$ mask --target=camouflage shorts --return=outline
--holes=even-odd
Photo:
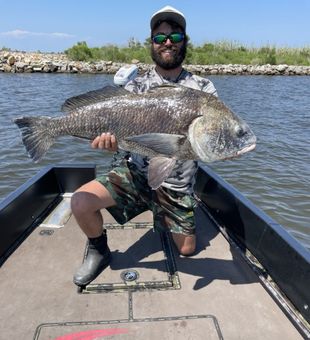
[[[192,196],[176,192],[163,187],[156,190],[151,190],[144,175],[140,172],[136,170],[136,165],[125,161],[122,166],[116,167],[107,174],[97,178],[98,181],[106,187],[118,205],[107,209],[112,215],[118,223],[123,224],[145,211],[150,210],[153,212],[154,224],[154,228],[161,231],[170,231],[174,233],[180,233],[186,235],[191,235],[195,233],[194,210],[196,206],[196,201]]]

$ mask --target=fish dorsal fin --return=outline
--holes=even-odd
[[[150,187],[154,190],[155,190],[160,187],[161,184],[168,178],[172,171],[175,165],[177,159],[173,158],[159,157],[155,157],[151,159],[150,159],[149,163],[148,172],[148,183]]]
[[[61,107],[61,111],[66,112],[71,112],[76,110],[82,107],[100,102],[107,100],[113,97],[130,93],[122,88],[108,85],[100,89],[95,90],[76,96],[67,99]]]
[[[183,135],[172,134],[158,133],[149,133],[147,134],[130,136],[125,138],[126,141],[134,142],[138,144],[148,148],[160,154],[171,156],[175,155],[179,151],[180,147],[184,142],[185,136]]]

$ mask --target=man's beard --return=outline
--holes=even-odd
[[[151,46],[151,56],[153,61],[162,68],[166,70],[174,69],[175,68],[181,65],[184,59],[185,59],[186,53],[187,47],[186,49],[186,44],[184,43],[177,54],[169,61],[163,60],[162,56],[161,58],[161,52],[165,49],[163,48],[159,50],[155,50],[153,44]],[[166,47],[166,49],[172,49],[172,47]]]

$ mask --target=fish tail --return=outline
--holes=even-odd
[[[51,118],[47,117],[21,117],[14,120],[14,122],[19,128],[21,132],[22,138],[23,143],[29,155],[33,160],[33,161],[37,162],[44,156],[55,140],[55,136],[51,132],[50,125]]]

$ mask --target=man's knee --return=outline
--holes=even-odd
[[[87,213],[92,212],[115,205],[116,203],[108,190],[100,183],[94,180],[80,187],[73,195],[71,199],[71,208],[74,215],[84,214]]]
[[[185,235],[172,233],[174,234],[172,234],[174,242],[180,254],[185,256],[189,256],[193,254],[195,252],[196,248],[196,236],[194,235]]]
[[[71,209],[73,214],[76,215],[87,213],[90,209],[91,208],[89,205],[89,199],[88,199],[91,194],[90,193],[77,191],[77,192],[74,193],[71,199]]]
[[[195,245],[183,245],[179,247],[178,246],[179,253],[184,256],[189,256],[193,255],[193,252],[194,254],[196,248]]]

